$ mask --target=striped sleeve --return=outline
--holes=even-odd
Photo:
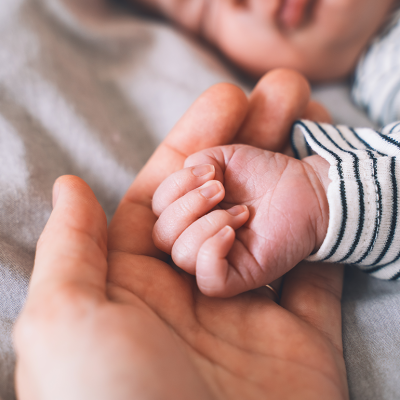
[[[382,126],[389,123],[400,119],[400,10],[397,10],[393,15],[390,23],[387,27],[384,33],[376,38],[360,61],[355,72],[355,77],[352,91],[353,99],[358,105],[366,110],[371,119]]]
[[[400,279],[400,180],[400,142],[400,122],[391,124],[379,132],[369,128],[352,128],[344,126],[336,126],[308,121],[297,121],[294,125],[292,133],[292,146],[296,157],[300,159],[312,154],[318,154],[330,163],[329,176],[331,181],[327,193],[330,214],[327,235],[320,249],[308,258],[309,261],[322,261],[343,263],[357,265],[363,270],[378,278],[392,280]]]

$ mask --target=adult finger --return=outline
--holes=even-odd
[[[91,293],[95,291],[96,295],[105,296],[105,288],[107,269],[107,223],[105,214],[92,191],[86,183],[78,177],[70,176],[63,176],[56,181],[53,191],[53,200],[54,208],[49,220],[38,242],[34,267],[30,287],[30,296],[37,294],[43,294],[48,290],[59,290],[56,288],[68,288],[69,290],[84,291],[89,288]]]
[[[310,324],[326,335],[339,350],[342,350],[341,309],[341,299],[343,283],[343,266],[335,264],[302,262],[292,270],[285,276],[282,288],[282,293],[280,305]]]
[[[310,98],[310,88],[308,82],[302,75],[295,71],[287,69],[276,69],[266,74],[258,83],[251,94],[249,100],[249,110],[245,120],[235,140],[240,143],[244,143],[265,149],[278,152],[283,150],[288,140],[293,122],[303,116]]]
[[[247,112],[248,102],[247,98],[242,90],[231,84],[218,84],[206,91],[190,108],[155,152],[138,176],[124,197],[109,227],[109,250],[122,251],[137,254],[160,256],[160,252],[155,247],[151,239],[151,234],[155,219],[151,209],[151,199],[156,189],[164,179],[172,173],[182,168],[185,160],[189,155],[203,149],[228,143],[232,141],[242,123]]]
[[[215,85],[202,94],[190,108],[157,149],[140,173],[124,197],[123,201],[149,202],[160,183],[168,176],[182,167],[185,160],[191,154],[207,148],[230,143],[241,125],[247,112],[248,104],[247,98],[243,91],[232,84],[223,83]]]
[[[321,104],[313,100],[311,100],[308,104],[301,118],[322,123],[328,123],[332,124],[332,118],[330,114],[326,108]]]

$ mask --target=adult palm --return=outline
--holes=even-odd
[[[39,243],[27,304],[15,330],[15,341],[18,358],[17,371],[17,388],[20,399],[197,399],[264,399],[313,398],[336,399],[348,397],[341,341],[340,297],[343,271],[338,267],[302,264],[288,274],[283,285],[280,305],[275,304],[263,291],[247,293],[228,299],[208,298],[199,293],[194,278],[170,267],[166,256],[155,248],[150,237],[155,218],[151,210],[151,198],[157,185],[165,176],[181,167],[187,155],[204,148],[231,142],[243,123],[248,132],[257,116],[241,91],[229,85],[220,85],[207,91],[188,112],[153,156],[125,196],[107,232],[104,215],[93,194],[84,182],[74,177],[62,177],[54,188],[54,210]],[[270,127],[278,132],[304,108],[304,104],[292,95],[287,103],[285,122]],[[268,113],[285,107],[271,104]],[[267,92],[276,86],[272,85],[262,88]]]

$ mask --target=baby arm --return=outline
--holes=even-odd
[[[207,150],[192,156],[186,162],[187,169],[171,176],[161,185],[154,198],[154,211],[160,217],[154,231],[154,240],[161,249],[171,254],[176,263],[186,271],[197,275],[199,287],[205,293],[217,296],[227,296],[268,283],[284,273],[299,261],[309,255],[308,260],[354,264],[377,278],[395,280],[400,279],[400,253],[398,246],[400,239],[400,184],[398,180],[400,173],[400,123],[392,123],[379,132],[368,128],[352,128],[300,121],[294,125],[292,140],[293,149],[297,158],[303,158],[302,162],[282,155],[245,146],[230,146]],[[216,196],[204,204],[201,213],[194,213],[200,194],[200,186],[214,180],[224,184]],[[211,164],[208,174],[194,178],[190,167],[199,164]],[[248,209],[238,216],[228,217],[226,210],[235,205],[245,205]],[[212,227],[203,236],[198,234],[199,220],[207,221]],[[224,235],[213,237],[228,224]],[[207,212],[217,207],[219,214]],[[225,215],[216,222],[216,215]],[[314,152],[323,157],[310,156]],[[189,195],[193,202],[188,204]]]
[[[326,190],[329,183],[328,174],[329,164],[319,156],[313,156],[301,161],[279,154],[244,145],[231,145],[204,150],[188,158],[184,169],[172,175],[161,184],[153,197],[153,210],[159,218],[153,232],[153,239],[160,249],[172,255],[174,262],[185,271],[196,275],[199,289],[207,295],[226,297],[259,287],[276,279],[319,248],[325,237],[329,216]]]
[[[327,194],[329,205],[329,225],[325,239],[318,252],[307,258],[311,261],[321,261],[352,264],[375,277],[383,279],[396,280],[400,279],[400,253],[398,244],[400,240],[400,195],[398,178],[400,174],[400,124],[393,123],[378,131],[368,128],[351,128],[344,126],[335,126],[307,121],[297,121],[294,126],[292,137],[292,144],[295,155],[299,158],[306,157],[315,151],[330,163],[329,175],[330,182]]]

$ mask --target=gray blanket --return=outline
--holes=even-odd
[[[133,11],[110,6],[100,0],[1,0],[0,11],[0,397],[4,400],[15,399],[13,380],[14,359],[11,336],[12,326],[23,305],[33,264],[36,242],[51,212],[51,191],[54,180],[62,174],[76,174],[90,184],[110,220],[124,193],[151,153],[193,101],[208,87],[220,81],[231,81],[249,91],[252,83],[244,81],[209,49],[186,37],[163,21],[148,18]],[[400,284],[375,280],[352,269],[347,269],[343,303],[344,341],[351,396],[355,399],[396,399],[400,390],[400,346],[398,333],[400,329]],[[370,124],[363,114],[351,105],[346,86],[315,87],[314,96],[328,106],[337,122],[358,125]]]

